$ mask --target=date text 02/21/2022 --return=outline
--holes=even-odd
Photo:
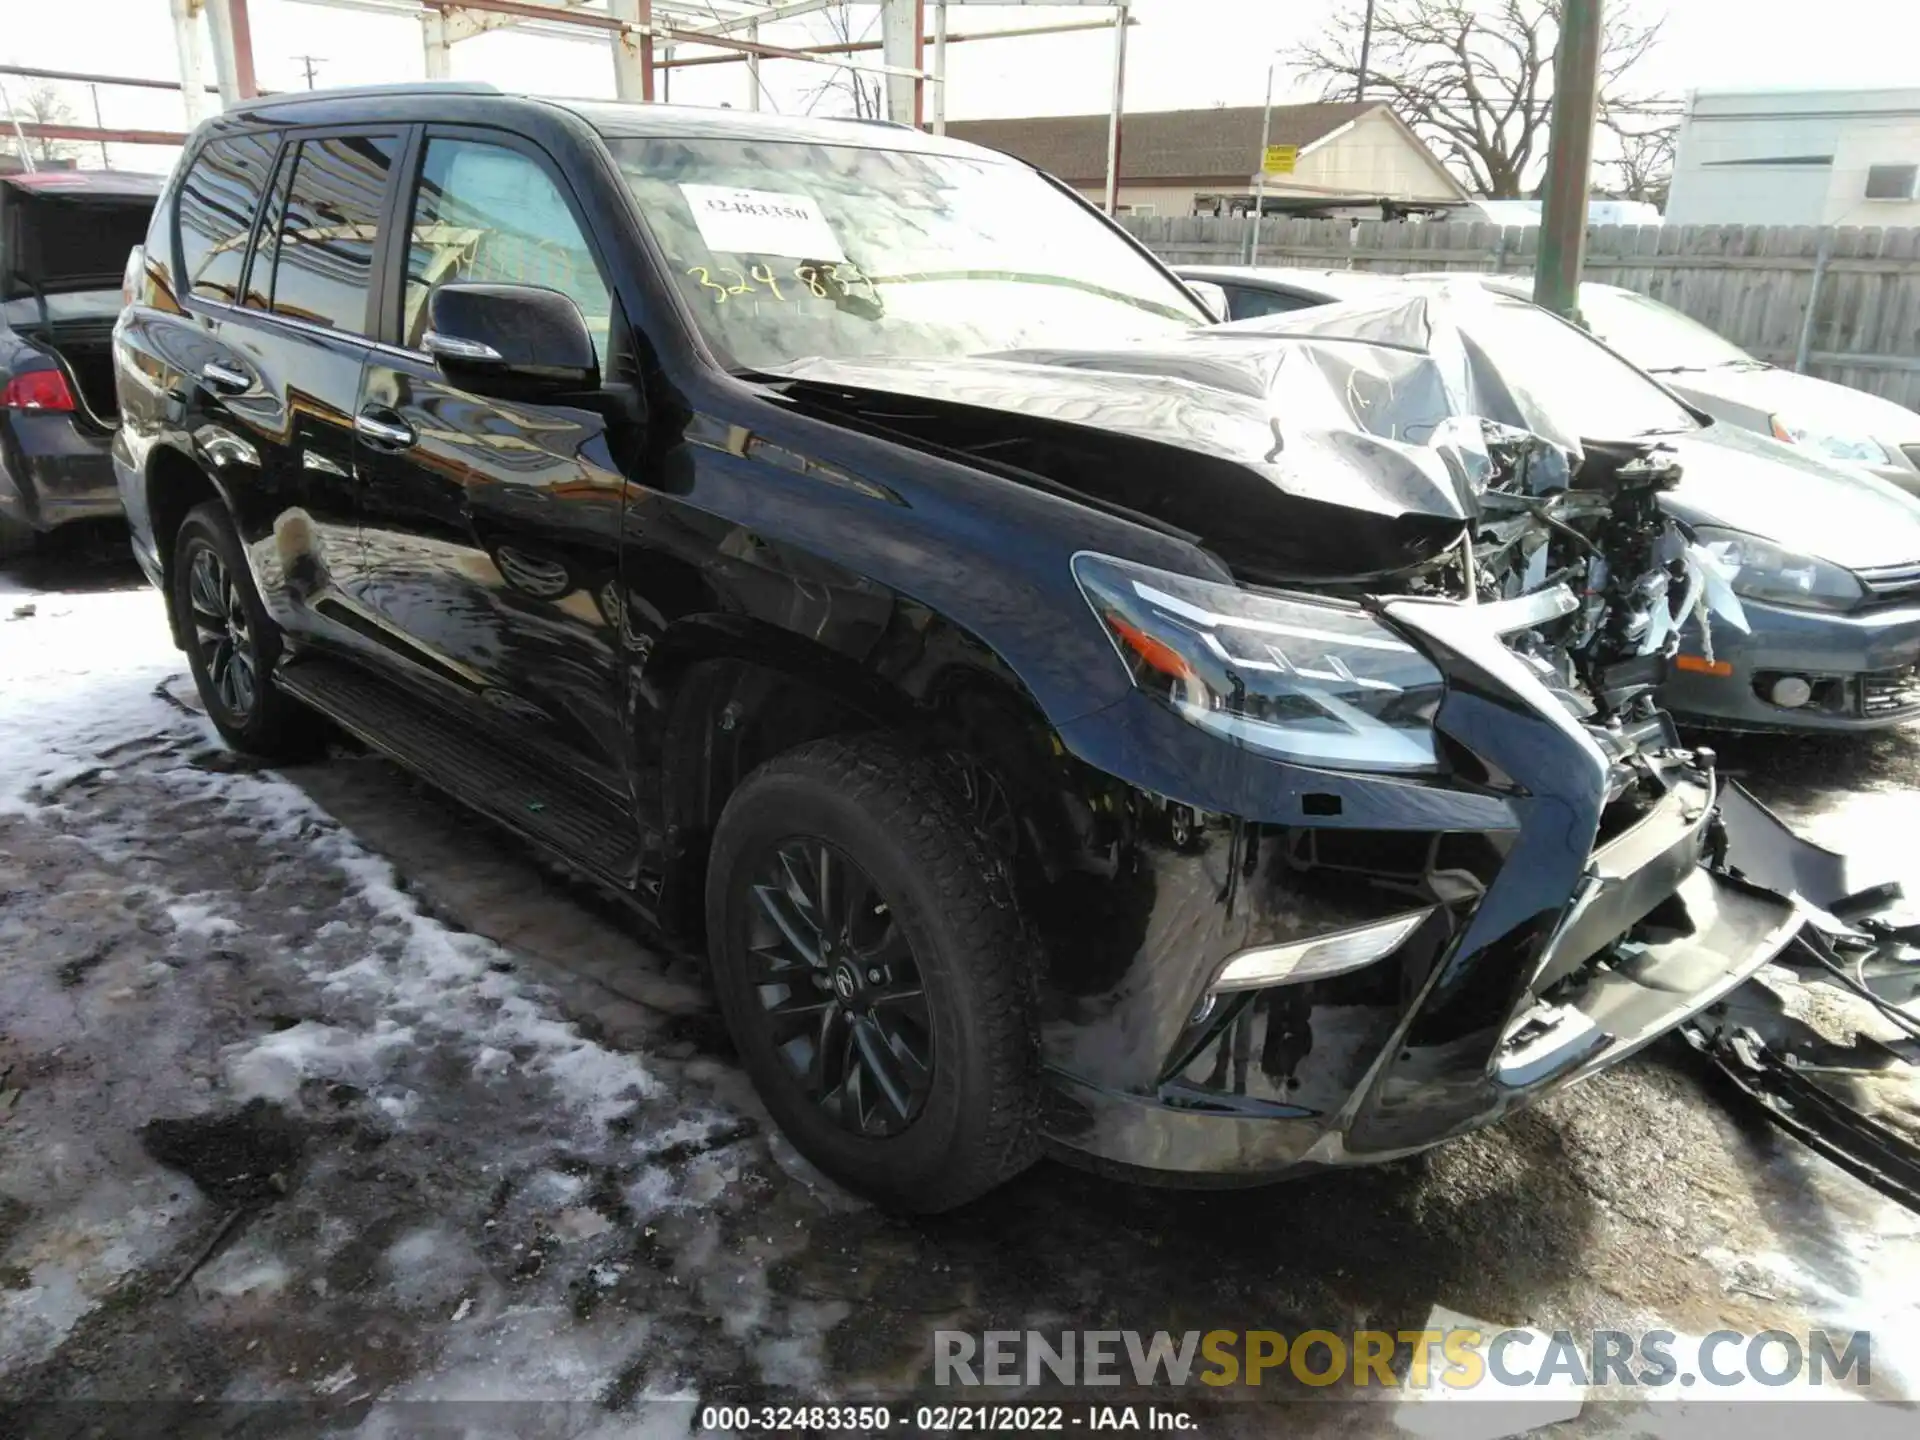
[[[912,1428],[922,1433],[998,1433],[1127,1430],[1182,1432],[1194,1429],[1195,1419],[1183,1410],[1147,1405],[940,1405],[919,1405],[912,1414]],[[724,1406],[705,1406],[700,1413],[700,1431],[763,1434],[844,1430],[863,1433],[885,1432],[897,1421],[905,1428],[908,1416],[887,1406],[803,1405]]]

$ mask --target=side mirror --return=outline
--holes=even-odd
[[[1198,279],[1189,279],[1184,282],[1189,290],[1197,297],[1216,323],[1225,323],[1231,319],[1227,290],[1215,282]]]
[[[472,282],[447,282],[435,288],[427,298],[429,327],[422,338],[422,347],[451,381],[483,391],[505,388],[514,392],[592,390],[600,385],[599,369],[592,338],[578,304],[558,291],[534,286]]]

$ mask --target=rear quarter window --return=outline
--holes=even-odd
[[[277,135],[266,133],[217,138],[207,143],[196,157],[182,184],[177,208],[182,274],[176,278],[176,285],[196,295],[230,304],[238,302],[240,281],[255,216],[266,186],[278,141]]]

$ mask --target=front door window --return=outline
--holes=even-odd
[[[426,328],[426,299],[434,285],[455,280],[533,285],[556,290],[574,299],[585,316],[604,369],[612,305],[610,295],[576,220],[554,182],[540,165],[520,151],[495,144],[442,137],[428,141],[412,216],[403,313],[403,336],[408,348],[419,349]]]

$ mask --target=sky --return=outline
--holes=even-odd
[[[1663,41],[1636,78],[1636,89],[1678,95],[1689,87],[1725,86],[1842,87],[1920,85],[1920,0],[1648,0],[1635,0],[1642,12],[1667,19]],[[1127,109],[1140,110],[1261,103],[1273,54],[1317,32],[1338,0],[1135,0],[1127,70]],[[0,64],[175,79],[178,69],[168,0],[0,0]],[[1111,32],[954,44],[949,51],[949,118],[1097,112],[1107,108],[1111,75]],[[425,75],[417,19],[323,7],[298,0],[250,0],[257,75],[268,90],[304,87],[303,56],[312,56],[320,85],[405,81]],[[507,30],[454,46],[454,75],[552,95],[612,96],[613,78],[605,41],[548,39]],[[185,118],[178,93],[100,87],[99,110],[108,126],[180,129]],[[950,12],[953,34],[1086,19],[1106,11],[1030,5],[1009,8],[955,4]],[[671,82],[675,102],[746,105],[746,67],[734,64],[679,71]],[[768,62],[761,70],[771,109],[805,111],[811,89],[834,71],[795,62]],[[827,39],[818,16],[762,33],[768,43],[808,44]],[[115,164],[155,170],[171,162],[168,152],[115,146]],[[1275,101],[1315,99],[1315,91],[1280,65],[1275,75]],[[83,84],[57,87],[82,124],[92,119],[93,96]],[[878,31],[875,7],[857,5],[854,25]],[[0,76],[16,104],[25,80]],[[835,113],[836,96],[815,102],[818,113]]]

